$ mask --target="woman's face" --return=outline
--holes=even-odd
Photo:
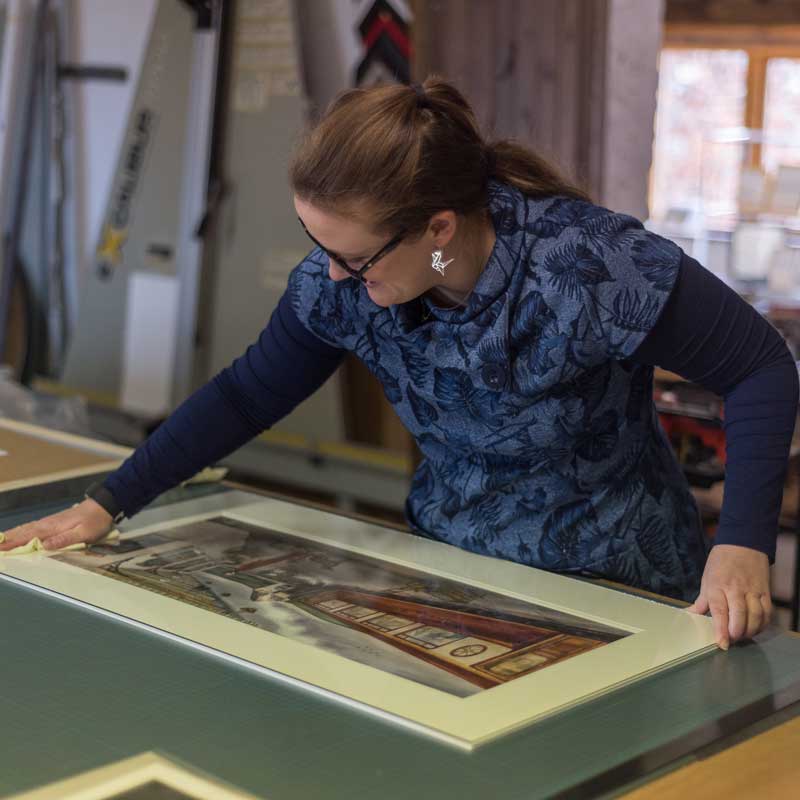
[[[424,235],[416,243],[403,238],[400,244],[383,256],[365,273],[366,287],[372,301],[383,307],[404,303],[419,296],[436,285],[438,275],[430,266],[432,249],[446,246],[454,231],[455,215],[451,210],[435,214]],[[380,239],[353,217],[333,215],[322,211],[294,196],[294,204],[298,215],[312,236],[327,249],[344,258],[352,269],[357,270],[388,243],[389,239]],[[329,275],[332,280],[354,279],[334,260],[329,257]]]

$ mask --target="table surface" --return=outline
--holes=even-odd
[[[621,796],[626,800],[684,800],[688,798],[724,798],[731,800],[742,798],[789,798],[796,796],[800,782],[800,717],[796,717],[746,741],[706,758],[694,759],[687,765]]]
[[[800,698],[800,638],[768,631],[753,642],[708,655],[610,693],[466,753],[352,708],[144,630],[0,579],[0,637],[5,688],[0,695],[3,746],[0,750],[0,796],[25,790],[152,749],[174,757],[268,800],[359,798],[401,799],[502,797],[511,800],[558,796],[589,797],[625,785],[721,737],[732,734]],[[137,526],[170,519],[178,500],[181,514],[223,511],[259,497],[222,487],[188,487],[169,493],[135,519]],[[0,530],[68,505],[72,500],[0,515]]]

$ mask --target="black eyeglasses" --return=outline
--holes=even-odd
[[[364,275],[377,261],[397,246],[407,233],[402,231],[370,258],[366,262],[363,266],[358,269],[351,268],[345,259],[336,253],[326,248],[312,236],[299,216],[297,217],[309,238],[343,269],[351,276],[364,283],[366,282]]]

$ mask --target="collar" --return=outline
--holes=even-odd
[[[525,225],[527,221],[528,207],[525,195],[514,186],[491,179],[488,186],[489,199],[488,204],[495,231],[496,239],[488,260],[467,300],[465,305],[450,309],[441,308],[424,297],[390,308],[392,314],[403,330],[418,327],[425,316],[425,322],[441,321],[451,323],[463,323],[480,314],[505,294],[523,250]]]

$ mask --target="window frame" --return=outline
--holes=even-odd
[[[748,58],[744,127],[763,130],[768,62],[774,58],[789,58],[800,59],[800,25],[778,25],[772,26],[690,23],[665,23],[661,49],[684,49],[739,50],[746,51]],[[762,145],[754,142],[749,151],[748,167],[759,168],[762,164]]]

